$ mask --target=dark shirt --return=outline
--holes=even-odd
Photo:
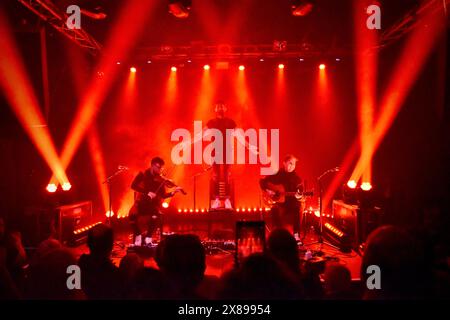
[[[140,172],[135,178],[132,183],[131,188],[138,193],[135,194],[135,201],[137,205],[138,209],[138,213],[154,213],[154,211],[158,209],[163,199],[173,196],[173,192],[167,192],[161,177],[152,174],[150,169],[148,169],[144,172]],[[147,194],[150,192],[156,193],[157,197],[151,199]]]
[[[229,129],[235,129],[236,125],[235,121],[229,118],[223,117],[225,118],[216,118],[212,119],[207,122],[207,127],[210,129],[216,129],[220,131],[222,133],[223,145],[222,163],[226,162],[226,155],[228,151],[227,149],[226,140],[226,130]],[[215,157],[215,150],[214,150],[211,155],[211,156]]]
[[[207,127],[211,129],[217,129],[221,131],[224,137],[226,133],[226,129],[232,129],[236,128],[236,124],[234,120],[233,120],[229,118],[226,117],[222,118],[216,118],[212,119],[207,122]]]
[[[295,171],[291,172],[288,172],[281,168],[275,175],[270,175],[260,180],[260,185],[263,190],[270,189],[269,184],[283,185],[285,192],[294,192],[298,191],[303,192],[302,180],[296,173]],[[286,196],[285,205],[298,205],[298,202],[295,196]]]

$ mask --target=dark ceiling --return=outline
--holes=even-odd
[[[276,40],[285,40],[289,43],[306,43],[323,50],[333,47],[344,48],[352,47],[352,0],[316,0],[313,11],[305,17],[294,17],[290,11],[292,0],[244,0],[240,1],[222,0],[193,0],[190,16],[186,19],[177,19],[168,12],[168,0],[140,0],[144,1],[159,1],[154,11],[148,18],[146,29],[139,46],[158,46],[165,44],[175,46],[188,45],[194,41],[200,41],[206,44],[269,44]],[[103,20],[95,20],[84,17],[81,26],[103,44],[115,20],[126,3],[126,0],[53,0],[54,4],[62,10],[72,3],[88,10],[98,10],[106,13],[107,18]],[[382,8],[382,28],[387,29],[395,22],[402,18],[408,11],[418,6],[419,0],[391,0],[377,1],[373,3],[380,3]],[[40,23],[33,14],[16,0],[9,0],[9,13],[18,28],[24,25],[35,26]],[[231,28],[235,32],[228,32]]]

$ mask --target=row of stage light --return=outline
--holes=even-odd
[[[257,212],[270,211],[270,208],[266,207],[262,207],[256,208],[258,207],[252,207],[254,208],[249,207],[247,208],[243,207],[241,208],[236,208],[235,211],[238,212]],[[189,208],[191,209],[184,208],[186,209],[180,209],[180,207],[177,211],[179,212],[177,213],[206,213],[214,210],[202,208],[203,209],[197,209]],[[163,206],[164,208],[168,208],[168,204],[166,207],[163,202]]]
[[[318,69],[322,70],[326,69],[326,64],[322,63],[321,63],[317,65]],[[212,68],[210,64],[205,64],[201,67],[206,71],[209,70]],[[276,68],[280,69],[284,69],[286,68],[286,64],[280,63],[277,66],[276,64]],[[242,64],[241,64],[237,66],[237,68],[238,70],[243,71],[246,69],[246,66]],[[178,71],[179,67],[173,65],[169,67],[171,71],[174,72]],[[131,73],[136,73],[138,69],[134,66],[131,66],[129,70],[130,70]],[[119,65],[122,63],[118,62],[116,63]],[[221,68],[216,68],[219,69],[223,69]],[[340,61],[340,58],[339,60],[336,61]],[[228,69],[230,68],[225,68]]]

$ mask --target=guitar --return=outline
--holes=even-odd
[[[263,200],[265,204],[270,206],[279,203],[284,203],[287,196],[293,196],[299,201],[307,197],[313,196],[313,191],[301,192],[296,191],[290,192],[285,191],[285,187],[281,184],[277,184],[269,183],[267,190],[263,190]]]

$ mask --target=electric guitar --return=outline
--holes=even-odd
[[[263,190],[263,200],[265,204],[270,206],[279,203],[284,203],[287,196],[293,196],[299,201],[307,197],[313,196],[313,191],[300,192],[298,191],[289,192],[285,191],[285,187],[281,184],[277,184],[269,183],[267,190]]]

